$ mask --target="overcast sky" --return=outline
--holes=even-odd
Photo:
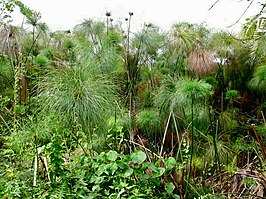
[[[206,23],[209,27],[213,27],[219,29],[236,30],[240,30],[241,25],[245,20],[247,18],[259,12],[260,7],[256,0],[254,2],[238,24],[229,29],[228,27],[236,22],[251,1],[244,0],[220,0],[210,11],[209,9],[216,0],[22,0],[22,2],[31,8],[41,13],[42,17],[42,22],[44,22],[53,30],[70,29],[85,19],[91,18],[96,19],[105,19],[105,12],[110,11],[114,20],[124,21],[124,18],[128,17],[128,12],[134,12],[133,25],[135,29],[141,26],[144,22],[148,23],[150,22],[155,24],[166,30],[174,23],[184,21],[195,23]],[[22,19],[17,15],[14,17],[15,23],[20,23]]]

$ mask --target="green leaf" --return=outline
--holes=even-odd
[[[148,180],[152,182],[157,186],[161,185],[160,184],[160,180],[155,178],[151,178]]]
[[[174,192],[175,187],[173,183],[171,181],[170,183],[166,183],[165,185],[165,189],[168,194],[172,194],[173,190]]]
[[[101,164],[97,169],[95,173],[95,174],[99,176],[103,174],[105,171],[105,165],[103,164]]]
[[[118,157],[118,153],[115,151],[110,151],[107,153],[106,154],[107,159],[111,161],[115,161]]]
[[[146,159],[146,155],[143,151],[137,150],[139,151],[135,151],[135,152],[131,154],[131,158],[133,162],[133,163],[138,164],[142,164]]]
[[[113,176],[116,171],[117,171],[118,167],[116,163],[112,163],[109,168],[111,172],[111,173]]]
[[[176,194],[175,194],[171,196],[175,199],[180,199],[180,196]]]
[[[165,166],[167,171],[172,170],[176,165],[176,160],[172,157],[170,157],[166,159],[165,162]]]
[[[89,183],[97,184],[101,184],[104,180],[104,177],[102,176],[99,177],[95,175],[91,176],[91,178],[89,179]]]
[[[151,177],[147,174],[140,174],[138,175],[139,179],[144,180],[146,180],[150,178]]]
[[[164,174],[165,170],[164,168],[158,167],[153,164],[150,164],[148,168],[152,171],[152,177],[155,178],[162,176]]]
[[[99,190],[100,188],[100,186],[99,185],[95,185],[92,187],[92,191],[95,192]]]
[[[164,174],[165,170],[164,168],[157,168],[156,171],[153,172],[153,178],[156,178],[162,176]]]
[[[129,169],[126,169],[124,173],[125,177],[130,177],[133,173],[133,169],[131,168],[127,168]]]

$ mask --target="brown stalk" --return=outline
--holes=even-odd
[[[155,157],[160,158],[161,158],[161,157],[157,155],[158,154],[152,152],[151,150],[140,144],[130,140],[124,139],[126,141],[138,146],[143,148],[144,150],[149,152],[155,156]]]
[[[251,126],[255,134],[257,141],[259,145],[264,158],[266,161],[266,154],[264,146],[262,141],[256,130],[255,124],[251,124]]]
[[[139,140],[140,140],[141,144],[145,151],[150,162],[151,162],[151,158],[150,157],[148,152],[147,154],[147,150],[142,140],[139,136],[138,134],[137,136]]]

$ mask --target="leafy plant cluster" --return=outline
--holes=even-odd
[[[167,177],[173,172],[177,166],[177,162],[174,158],[170,157],[166,159],[160,159],[153,163],[147,161],[147,156],[144,152],[139,150],[127,155],[120,154],[115,151],[102,152],[98,155],[91,156],[86,154],[80,155],[77,159],[67,162],[62,155],[62,146],[53,143],[44,149],[45,153],[50,156],[49,175],[45,171],[45,167],[41,171],[44,182],[50,178],[50,184],[43,183],[38,187],[33,188],[27,183],[20,184],[18,180],[22,177],[7,168],[6,169],[7,175],[3,174],[2,183],[5,184],[1,189],[1,196],[9,198],[85,198],[171,198],[179,198],[179,196],[173,193],[175,187],[172,182],[167,181]],[[9,179],[12,181],[4,181]]]

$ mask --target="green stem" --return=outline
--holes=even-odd
[[[183,158],[182,153],[180,150],[181,146],[182,145],[182,141],[180,141],[179,133],[178,129],[177,124],[174,113],[172,111],[172,115],[173,119],[176,132],[179,145],[176,157],[177,159],[179,152],[180,151],[181,162],[183,162]]]
[[[188,189],[188,185],[190,184],[191,177],[192,163],[193,153],[194,137],[194,120],[193,122],[194,118],[194,98],[195,97],[191,96],[191,113],[192,117],[191,126],[192,130],[191,128],[191,141],[190,156],[189,171],[186,183],[185,194],[184,198],[186,198]]]
[[[12,132],[9,126],[5,120],[0,113],[0,119],[3,121],[10,133],[11,135]]]
[[[18,64],[19,64],[18,62],[15,66],[15,74],[14,89],[14,103],[13,108],[14,112],[13,123],[13,132],[16,132],[17,128],[17,121],[16,106],[17,108],[19,93],[18,95],[19,89],[19,68]]]
[[[218,132],[219,122],[217,119],[217,125],[216,132],[213,132],[213,141],[215,153],[216,159],[218,166],[219,172],[221,175],[221,169],[219,156],[218,151],[216,139],[217,134]]]
[[[212,133],[213,143],[215,154],[215,162],[217,163],[219,171],[220,174],[221,172],[220,161],[218,152],[216,135],[218,130],[218,119],[217,122],[217,129],[215,130],[213,125],[213,121],[211,116],[210,105],[209,108],[209,117],[211,128]]]

